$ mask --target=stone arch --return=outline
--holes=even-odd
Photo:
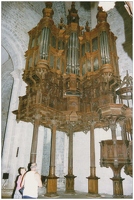
[[[12,34],[11,30],[7,29],[4,25],[3,23],[1,31],[2,32],[1,34],[2,38],[1,36],[1,42],[2,40],[1,44],[6,51],[7,51],[11,58],[13,63],[14,70],[16,69],[20,69],[24,68],[24,51],[21,47],[21,43],[17,40],[17,37],[15,37],[15,34]]]

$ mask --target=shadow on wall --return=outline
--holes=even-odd
[[[123,48],[124,50],[132,60],[132,19],[126,10],[124,6],[124,2],[116,2],[115,5],[115,7],[122,17],[124,22],[125,36],[125,43],[123,43]]]

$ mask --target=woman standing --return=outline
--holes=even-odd
[[[24,167],[20,167],[19,170],[19,174],[20,174],[17,179],[15,192],[14,193],[13,198],[16,199],[22,199],[22,195],[19,190],[21,189],[21,184],[23,177],[26,172],[26,169]]]

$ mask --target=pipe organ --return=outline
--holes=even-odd
[[[16,120],[34,123],[33,140],[32,139],[30,162],[36,162],[36,156],[38,133],[38,129],[39,125],[49,128],[51,128],[52,132],[50,172],[47,178],[47,195],[57,194],[57,181],[58,177],[55,174],[55,150],[56,130],[62,131],[68,134],[69,138],[69,159],[68,174],[65,176],[66,180],[66,192],[74,192],[74,181],[76,177],[73,174],[73,154],[72,150],[73,140],[73,133],[81,131],[85,132],[90,131],[91,136],[90,147],[90,176],[88,177],[88,193],[98,195],[98,178],[96,174],[95,160],[94,133],[95,128],[111,129],[112,136],[112,140],[101,142],[101,150],[100,163],[102,167],[111,167],[114,173],[113,182],[114,196],[123,195],[122,182],[120,175],[121,168],[126,165],[127,174],[131,174],[132,160],[125,151],[131,151],[131,145],[126,136],[126,129],[132,137],[132,108],[128,103],[132,98],[132,79],[124,90],[122,87],[122,81],[119,74],[118,59],[116,48],[116,38],[110,29],[107,19],[107,13],[103,11],[102,7],[98,7],[97,20],[97,26],[91,31],[87,21],[85,27],[79,26],[79,16],[73,2],[67,18],[67,25],[65,25],[62,18],[57,28],[54,23],[53,16],[52,2],[46,2],[46,8],[43,9],[43,17],[37,25],[29,33],[29,45],[25,55],[26,57],[26,64],[22,79],[27,83],[26,95],[19,97],[19,103],[18,110],[12,112],[16,115]],[[123,136],[121,141],[117,141],[116,136],[116,123],[119,122],[123,128],[122,133]],[[127,100],[127,105],[123,104],[125,97]],[[130,79],[129,74],[125,80]],[[117,102],[118,97],[120,99],[118,104]],[[126,97],[122,93],[127,93]]]

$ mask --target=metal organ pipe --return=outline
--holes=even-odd
[[[70,73],[71,61],[71,44],[70,46],[71,42],[70,40],[72,39],[70,37],[68,43],[67,57],[67,73]]]
[[[103,42],[103,63],[105,64],[106,63],[105,60],[105,45],[104,38],[104,34],[102,34]]]
[[[104,65],[105,62],[105,58],[104,47],[104,43],[103,32],[102,32],[100,40],[101,40],[101,45],[102,45],[101,49],[102,53],[102,61]]]
[[[110,62],[109,51],[108,38],[107,33],[105,38],[106,42],[106,53],[107,51],[106,55],[107,53],[106,58],[106,62],[109,63]]]
[[[100,36],[100,41],[101,51],[101,55],[102,63],[105,64],[110,62],[109,50],[108,41],[108,37],[106,31],[103,31]]]
[[[77,49],[76,60],[77,70],[77,74],[79,74],[79,40],[77,44]]]
[[[43,30],[44,32],[43,45],[43,59],[46,59],[46,55],[45,57],[46,51],[46,45],[47,33],[47,29],[46,28]]]
[[[77,74],[77,64],[76,66],[77,60],[76,61],[77,51],[77,38],[75,36],[75,47],[74,45],[75,50],[74,61],[75,69],[74,73]],[[76,35],[76,34],[75,33],[75,35]]]
[[[68,44],[67,57],[67,73],[70,73],[71,71],[71,38],[70,36]]]
[[[67,64],[66,73],[70,72],[69,71],[69,68],[68,70],[69,66],[69,62],[68,64],[69,60],[69,52],[68,47],[69,49],[69,42],[67,45],[67,53],[66,51],[67,59]]]
[[[107,48],[105,47],[107,47],[105,34],[103,31],[103,35],[104,45],[104,62],[106,65],[107,62],[107,58],[106,60],[107,56]]]
[[[78,59],[78,55],[79,49],[78,51],[79,40],[77,34],[74,35],[76,35],[76,39],[75,50],[75,56],[76,54],[75,58],[75,62],[76,74],[78,74],[79,69],[78,68],[79,64]]]
[[[71,42],[69,38],[68,49],[68,73],[70,73],[71,67],[71,44],[70,46]]]
[[[103,39],[102,34],[101,32],[100,39],[100,45],[101,57],[102,63],[104,63],[103,60],[104,56],[103,51],[104,47],[103,49]]]
[[[73,33],[74,41],[73,45],[74,53],[74,63],[73,64],[74,68],[74,72],[76,75],[76,33]]]
[[[105,51],[105,63],[109,63],[109,57],[108,44],[107,35],[105,31],[104,33],[104,37]]]
[[[45,33],[44,32],[44,28],[42,32],[41,43],[40,52],[40,56],[43,60],[43,54],[44,42],[44,37]]]
[[[72,33],[72,64],[71,62],[72,66],[72,73],[74,73],[74,41],[75,37],[74,39],[74,33]]]
[[[44,47],[44,51],[43,54],[45,60],[46,58],[46,46],[47,34],[47,29],[45,27],[45,32],[44,45],[43,43]]]
[[[46,30],[46,48],[45,46],[46,59],[48,58],[48,47],[49,41],[50,31],[48,27]]]
[[[46,59],[47,61],[48,57],[48,46],[50,34],[50,32],[49,28],[45,27],[42,32],[41,47],[41,53],[40,51],[41,57],[42,59]]]
[[[68,45],[68,49],[67,54],[68,55],[67,58],[67,73],[71,73],[78,74],[78,65],[79,67],[78,58],[78,44],[79,44],[77,33],[73,32],[75,33],[72,33],[69,39]]]

